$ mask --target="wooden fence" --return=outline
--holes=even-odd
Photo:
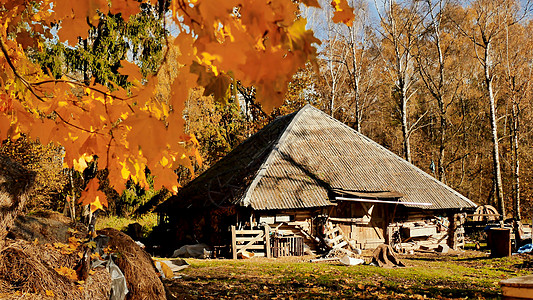
[[[272,246],[271,251],[273,257],[294,256],[300,256],[304,254],[304,246],[303,237],[297,236],[282,236],[278,237],[273,237],[271,241]]]

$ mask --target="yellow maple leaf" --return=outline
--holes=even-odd
[[[49,296],[54,297],[54,295],[53,291],[49,290],[46,290],[46,295]]]
[[[91,254],[91,259],[98,259],[102,260],[102,258],[98,252],[94,252],[96,253]]]
[[[101,202],[100,201],[100,197],[98,196],[96,196],[95,200],[90,205],[91,212],[94,212],[99,209],[104,210],[104,208]]]
[[[85,153],[77,160],[73,160],[73,166],[76,171],[83,172],[88,166],[88,164],[87,163],[92,161],[93,159],[93,157]]]
[[[173,278],[174,275],[173,272],[167,264],[161,261],[160,262],[161,268],[163,272],[163,273],[167,279],[169,279]]]
[[[64,266],[55,269],[56,272],[61,275],[66,277],[71,280],[76,281],[78,280],[78,277],[75,270],[72,269]]]

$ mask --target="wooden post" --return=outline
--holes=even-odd
[[[265,253],[267,258],[271,258],[271,254],[270,237],[270,229],[269,225],[265,224],[264,228],[265,232]]]
[[[448,219],[449,223],[448,228],[448,233],[447,244],[450,248],[451,249],[456,250],[455,235],[456,228],[455,227],[455,221],[454,214],[448,214]]]
[[[236,229],[234,225],[232,225],[231,228],[232,243],[231,246],[232,251],[233,259],[237,259],[236,242]]]

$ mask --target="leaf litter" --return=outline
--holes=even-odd
[[[429,254],[401,257],[408,267],[388,269],[365,265],[348,267],[335,263],[309,263],[309,258],[286,258],[276,259],[256,258],[244,261],[224,260],[189,260],[191,267],[183,271],[181,278],[164,281],[167,288],[169,299],[222,299],[409,299],[492,299],[501,297],[501,291],[498,282],[503,279],[527,274],[533,271],[529,262],[532,258],[526,255],[514,256],[502,259],[489,258],[482,252],[466,251],[455,255],[437,255]]]

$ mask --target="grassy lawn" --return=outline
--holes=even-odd
[[[112,228],[116,229],[120,231],[124,231],[130,224],[138,222],[142,226],[144,235],[148,235],[148,233],[152,231],[153,227],[157,225],[157,214],[153,213],[148,213],[137,219],[132,218],[128,218],[113,216],[105,216],[97,218],[95,227],[97,231],[106,228]]]
[[[208,260],[186,259],[192,265],[183,271],[180,278],[166,281],[167,286],[176,299],[458,299],[497,299],[501,297],[501,290],[498,284],[500,280],[512,277],[533,274],[532,258],[526,255],[514,256],[506,258],[493,259],[480,252],[468,251],[454,255],[421,254],[400,257],[407,267],[388,269],[366,265],[346,266],[333,262],[310,263],[309,257],[276,259],[254,258],[247,260]]]

